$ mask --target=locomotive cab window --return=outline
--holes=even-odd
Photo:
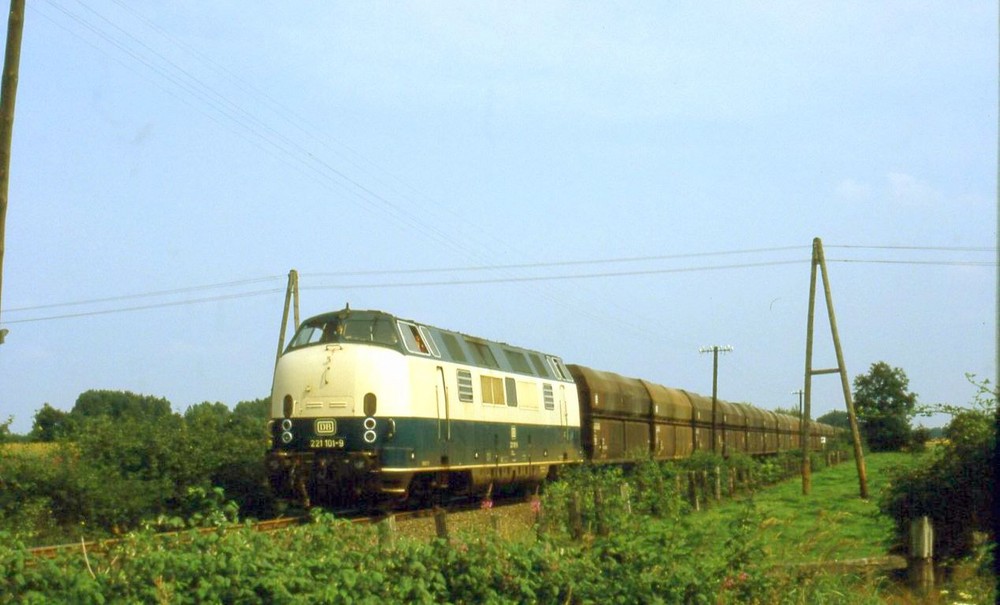
[[[399,321],[399,328],[402,335],[404,344],[409,352],[424,355],[432,355],[435,357],[440,357],[440,353],[428,329],[423,326],[418,326],[409,322]]]
[[[338,314],[314,318],[303,323],[293,337],[286,350],[291,350],[314,345],[348,342],[363,343],[372,343],[396,347],[399,341],[391,322],[387,317],[367,314],[349,315],[344,316]]]

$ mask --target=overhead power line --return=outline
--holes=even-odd
[[[897,250],[920,251],[937,251],[960,252],[996,252],[998,248],[992,247],[945,247],[923,246],[880,245],[826,245],[825,248],[863,249],[874,250]]]
[[[183,306],[228,300],[241,299],[283,292],[284,288],[275,288],[234,294],[166,302],[128,307],[123,307],[58,315],[5,321],[6,324],[30,323],[34,322],[104,315],[178,306]]]
[[[731,255],[740,255],[769,252],[809,249],[809,246],[787,246],[778,247],[714,252],[693,253],[600,259],[556,261],[510,264],[485,265],[439,268],[426,268],[395,270],[377,270],[312,273],[308,274],[317,277],[335,277],[366,275],[408,274],[425,273],[468,272],[574,266],[642,262]]]
[[[272,281],[281,281],[284,276],[268,276],[263,277],[211,284],[185,287],[173,289],[131,294],[119,295],[102,298],[90,299],[78,301],[54,303],[8,309],[8,311],[28,311],[75,306],[81,306],[145,298],[183,294],[197,291],[219,289]],[[195,303],[201,300],[195,299]]]
[[[316,286],[299,286],[304,290],[339,289],[352,289],[465,285],[477,285],[499,283],[532,282],[621,277],[662,274],[750,268],[757,267],[808,263],[807,258],[797,260],[771,261],[766,262],[711,266],[651,269],[628,271],[614,271],[594,273],[581,273],[558,275],[499,277],[415,282],[401,282],[358,284],[336,284]]]
[[[949,266],[978,266],[989,267],[996,266],[996,261],[931,261],[909,260],[868,259],[867,259],[826,259],[828,263],[844,263],[867,264],[885,264],[908,265],[926,265]]]
[[[650,275],[748,269],[809,263],[807,258],[768,261],[677,267],[655,267],[642,269],[542,275],[511,275],[492,277],[458,277],[451,279],[323,284],[299,286],[304,290],[348,290],[482,285],[488,284],[622,278]],[[439,268],[355,271],[302,274],[308,277],[351,277],[443,273],[478,273],[497,270],[538,269],[574,266],[591,266],[737,255],[745,255],[803,249],[809,246],[787,246],[755,249],[600,259]],[[194,292],[225,289],[283,280],[284,276],[275,275],[179,288],[14,308],[8,309],[8,313],[20,313],[66,307],[94,305],[185,294]],[[5,321],[11,324],[83,317],[246,298],[283,292],[281,287],[171,301]],[[997,261],[866,259],[827,259],[827,262],[924,266],[963,266],[980,267],[997,266]],[[836,246],[847,248],[963,252],[993,252],[991,248],[941,248],[910,246]]]

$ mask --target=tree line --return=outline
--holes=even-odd
[[[263,466],[269,398],[240,402],[231,409],[221,402],[204,402],[190,407],[182,414],[173,411],[167,399],[123,391],[92,390],[82,393],[68,413],[46,404],[37,412],[28,439],[34,443],[5,447],[0,458],[0,528],[33,532],[40,542],[79,533],[94,537],[128,531],[146,524],[177,526],[209,509],[216,510],[222,498],[244,517],[264,518],[274,515],[275,502],[270,493]]]

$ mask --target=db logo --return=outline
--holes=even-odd
[[[337,430],[336,420],[332,419],[321,419],[314,422],[314,432],[318,435],[324,435],[335,434]]]

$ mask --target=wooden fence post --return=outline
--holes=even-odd
[[[389,514],[383,521],[378,524],[378,537],[379,545],[385,548],[394,546],[396,530],[396,524],[395,515]]]
[[[530,502],[534,517],[534,523],[537,535],[540,538],[545,532],[544,526],[548,520],[543,515],[542,508],[542,504],[537,487],[535,493]]]
[[[697,482],[695,472],[688,472],[688,486],[689,502],[695,511],[700,511],[700,506],[697,488]]]
[[[632,508],[630,498],[630,487],[628,483],[622,483],[620,487],[620,492],[624,505],[625,511],[627,515],[632,515]]]
[[[447,513],[442,507],[434,507],[434,518],[437,537],[447,542],[449,539],[447,524]]]
[[[578,541],[582,539],[583,535],[583,524],[582,519],[581,506],[578,493],[574,492],[571,496],[569,511],[569,520],[571,536],[573,540]]]
[[[601,536],[607,536],[611,533],[606,520],[607,517],[602,489],[599,487],[595,489],[594,496],[594,500],[597,534]]]
[[[714,497],[717,502],[721,500],[722,496],[721,479],[721,468],[717,465],[714,469]]]

